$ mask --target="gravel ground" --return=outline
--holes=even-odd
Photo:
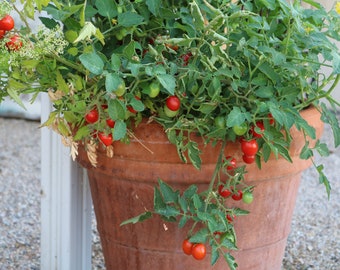
[[[39,123],[25,120],[0,118],[0,270],[15,269],[40,269],[40,138]],[[282,270],[340,270],[340,182],[338,177],[340,164],[340,149],[335,150],[331,145],[331,158],[327,159],[326,170],[328,176],[331,180],[333,189],[330,202],[328,202],[323,186],[318,185],[317,176],[313,168],[304,173],[292,225],[292,232],[289,238]],[[104,269],[99,242],[95,227],[95,221],[93,221],[93,269]],[[324,140],[329,140],[329,129],[326,129]]]

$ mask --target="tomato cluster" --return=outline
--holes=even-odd
[[[187,239],[185,239],[182,244],[182,248],[183,252],[187,255],[191,255],[197,260],[202,260],[205,258],[206,254],[206,248],[204,244],[202,243],[192,243]]]
[[[7,14],[0,20],[0,39],[2,39],[9,35],[8,38],[9,41],[6,42],[6,46],[9,51],[15,51],[19,50],[22,46],[22,42],[20,36],[17,34],[8,34],[8,32],[12,31],[14,28],[15,24],[14,20],[12,16]]]

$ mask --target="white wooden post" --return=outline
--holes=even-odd
[[[41,156],[41,257],[41,270],[91,270],[91,250],[92,246],[91,221],[91,217],[92,201],[85,172],[70,158],[69,149],[62,145],[60,137],[46,127],[41,129],[41,147],[42,151]],[[42,95],[42,122],[46,121],[51,110],[51,106],[47,95]]]

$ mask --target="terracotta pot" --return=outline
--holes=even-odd
[[[165,222],[157,218],[151,219],[135,225],[120,226],[121,222],[139,214],[148,209],[152,209],[153,197],[153,188],[159,177],[179,190],[184,190],[191,184],[196,183],[200,189],[207,188],[213,172],[219,151],[220,145],[213,147],[209,145],[203,148],[202,163],[202,170],[197,170],[190,164],[183,164],[179,158],[175,147],[168,140],[161,127],[155,123],[150,124],[142,123],[135,132],[136,136],[153,154],[146,150],[138,141],[132,140],[130,144],[114,142],[114,158],[107,158],[103,150],[98,152],[98,165],[95,169],[90,164],[84,149],[80,149],[78,159],[79,163],[87,169],[91,188],[92,195],[106,266],[110,270],[125,270],[129,269],[140,270],[160,269],[164,270],[197,269],[228,269],[226,262],[221,258],[215,266],[211,267],[209,257],[202,261],[196,261],[190,256],[184,255],[181,249],[181,243],[186,236],[187,228],[182,230],[177,228],[177,224]],[[311,165],[311,161],[299,160],[299,154],[304,144],[303,135],[294,128],[290,131],[295,140],[290,149],[294,163],[290,163],[281,157],[277,160],[272,157],[260,170],[254,165],[247,165],[247,181],[251,184],[256,186],[254,193],[254,202],[250,205],[246,205],[241,202],[237,202],[237,206],[251,211],[250,215],[240,217],[235,221],[239,251],[233,253],[239,265],[240,270],[280,270],[287,238],[290,230],[291,220],[299,184],[301,172]],[[320,115],[316,109],[312,108],[302,112],[303,117],[316,128],[318,137],[320,137],[323,129]],[[226,155],[233,155],[241,164],[240,144],[227,144],[225,151]]]

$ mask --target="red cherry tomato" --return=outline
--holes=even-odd
[[[229,197],[232,193],[230,190],[226,189],[224,189],[224,185],[221,184],[218,188],[218,191],[219,195],[225,198]]]
[[[9,40],[6,44],[6,48],[7,46],[8,50],[13,51],[18,51],[22,46],[23,45],[21,40],[20,36],[16,34],[17,35],[15,35],[11,37],[10,38],[10,42]]]
[[[268,116],[270,125],[274,125],[275,121],[275,119],[273,117],[271,113],[269,113]]]
[[[247,164],[251,164],[255,162],[255,155],[247,156],[249,155],[243,155],[242,157],[243,161]]]
[[[7,15],[4,16],[0,21],[0,29],[2,30],[9,31],[13,29],[14,27],[14,20],[11,16],[7,14]]]
[[[228,223],[232,223],[235,219],[235,215],[228,214],[227,213],[226,218],[228,222]]]
[[[254,139],[248,141],[243,139],[241,141],[241,149],[244,154],[248,156],[253,156],[257,153],[258,149],[258,144],[256,140]]]
[[[176,96],[169,96],[166,101],[166,105],[171,111],[175,111],[179,110],[180,106],[180,101],[178,97]]]
[[[102,132],[101,131],[98,135],[98,137],[103,144],[107,146],[111,145],[113,141],[113,139],[112,134],[108,134],[108,135]]]
[[[114,122],[113,120],[109,118],[109,119],[106,120],[107,125],[111,128],[114,128],[115,124],[115,120]]]
[[[258,138],[262,138],[263,137],[264,129],[265,131],[264,123],[261,121],[257,121],[259,122],[256,122],[257,129],[258,128],[260,129],[260,133],[258,133],[255,131],[255,127],[254,125],[251,129],[251,132],[253,136],[254,137]]]
[[[236,169],[237,165],[237,163],[236,159],[231,156],[226,156],[226,159],[228,163],[227,168],[228,171]]]
[[[91,124],[97,122],[99,118],[99,114],[97,109],[92,109],[92,110],[88,112],[85,116],[85,118],[86,122]]]
[[[1,39],[5,36],[6,32],[5,30],[0,29],[0,39]]]
[[[237,192],[232,195],[232,199],[236,201],[238,201],[242,199],[243,195],[243,194],[242,190],[238,190]]]
[[[199,244],[194,244],[192,248],[192,256],[197,260],[201,260],[205,258],[206,254],[206,248],[204,244],[202,243],[197,243]]]
[[[191,255],[192,253],[192,248],[194,244],[188,241],[190,240],[186,239],[185,239],[182,244],[182,248],[183,252],[187,255]]]

